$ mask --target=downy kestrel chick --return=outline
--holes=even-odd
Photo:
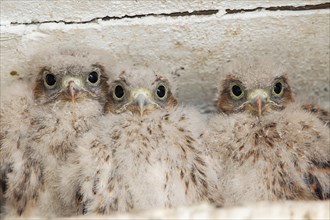
[[[282,69],[268,62],[260,61],[235,63],[227,73],[227,77],[223,81],[220,95],[217,104],[217,108],[222,113],[214,115],[210,120],[210,131],[206,137],[211,153],[217,165],[217,169],[222,178],[221,182],[224,194],[225,203],[230,205],[263,200],[303,200],[324,199],[329,197],[330,179],[330,167],[329,129],[315,115],[302,109],[298,103],[294,103],[289,83]]]
[[[144,210],[154,208],[175,207],[181,205],[187,205],[217,198],[216,204],[222,204],[222,197],[214,195],[221,193],[215,189],[216,175],[209,167],[209,160],[202,151],[202,146],[200,139],[205,125],[200,114],[195,109],[179,106],[175,94],[176,90],[172,75],[158,69],[144,65],[133,65],[120,68],[110,85],[107,102],[105,106],[106,116],[102,117],[98,124],[84,137],[80,141],[80,146],[74,156],[73,162],[64,174],[62,181],[62,186],[71,186],[62,192],[69,205],[82,197],[83,212],[102,214],[135,210]],[[76,196],[76,200],[71,199]]]
[[[7,135],[2,137],[1,148],[14,149],[9,154],[13,162],[11,166],[12,171],[7,175],[7,189],[5,195],[6,200],[5,211],[7,216],[64,216],[74,212],[70,207],[62,206],[56,188],[58,180],[58,171],[68,158],[68,154],[76,149],[76,139],[84,135],[95,123],[102,114],[108,88],[106,71],[101,63],[103,54],[97,50],[87,49],[71,49],[61,48],[40,53],[32,59],[29,71],[32,75],[37,75],[33,92],[34,101],[28,108],[29,112],[28,123],[24,121],[29,126],[15,136],[16,144],[12,140],[8,146],[7,139],[13,138]]]

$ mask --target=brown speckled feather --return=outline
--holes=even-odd
[[[330,127],[330,111],[324,109],[318,105],[309,103],[310,104],[304,104],[302,105],[302,109],[303,109],[310,112],[314,114],[329,127]]]
[[[107,82],[107,76],[103,67],[100,63],[102,53],[96,55],[94,50],[88,49],[67,49],[60,48],[50,52],[44,52],[38,55],[32,60],[31,73],[37,74],[33,91],[33,101],[28,105],[29,115],[24,124],[26,129],[18,131],[18,141],[10,143],[21,147],[10,155],[13,159],[12,172],[8,174],[8,188],[5,195],[6,199],[5,213],[9,217],[21,216],[25,217],[38,216],[67,216],[75,211],[63,205],[58,196],[57,188],[58,174],[59,169],[67,159],[69,153],[73,152],[76,147],[76,139],[88,131],[103,112],[103,108],[108,87]],[[5,148],[11,148],[15,147],[4,143]],[[4,141],[13,137],[5,135]]]
[[[69,168],[63,171],[62,185],[64,186],[63,197],[67,199],[67,204],[75,203],[76,199],[71,199],[77,195],[78,201],[82,196],[82,205],[80,209],[88,213],[98,213],[103,214],[118,212],[156,208],[173,207],[190,204],[206,200],[212,200],[211,195],[218,199],[213,201],[222,204],[222,196],[213,196],[220,193],[216,188],[216,176],[209,167],[209,160],[203,152],[200,137],[206,126],[200,114],[194,109],[178,107],[171,81],[161,72],[154,71],[149,67],[133,66],[131,70],[126,66],[126,71],[118,76],[110,85],[109,100],[106,106],[107,114],[101,118],[99,122],[87,135],[80,139],[79,147]],[[161,93],[165,87],[166,92]]]
[[[269,200],[306,200],[325,199],[329,197],[330,181],[329,163],[330,157],[330,134],[329,129],[313,114],[302,109],[300,105],[294,103],[287,79],[276,72],[276,67],[271,71],[264,71],[267,64],[260,60],[255,63],[241,63],[236,71],[229,72],[228,76],[223,82],[218,104],[219,111],[227,114],[220,113],[210,118],[210,131],[205,136],[219,174],[223,177],[222,185],[226,204],[233,205],[252,201]]]
[[[1,106],[0,121],[1,125],[0,134],[0,172],[1,194],[0,198],[1,202],[0,208],[3,215],[5,213],[4,206],[6,202],[5,199],[5,195],[7,191],[8,185],[8,176],[13,170],[13,165],[17,158],[16,156],[21,152],[21,139],[27,131],[31,113],[30,108],[33,102],[32,99],[32,94],[27,91],[21,94],[21,95],[25,94],[25,96],[19,97],[13,96],[16,98],[13,100],[1,99]],[[19,89],[26,89],[28,88],[20,83],[17,84],[19,85],[11,87],[15,92]]]

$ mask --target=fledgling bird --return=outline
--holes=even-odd
[[[89,133],[82,138],[72,161],[73,163],[64,170],[61,187],[64,199],[70,204],[82,199],[81,210],[86,213],[93,213],[104,214],[136,210],[145,210],[155,208],[166,208],[212,200],[212,196],[218,199],[215,203],[222,205],[222,197],[213,195],[221,193],[216,190],[216,174],[209,168],[209,161],[203,152],[203,147],[200,140],[205,125],[200,114],[195,109],[179,106],[175,93],[175,83],[172,76],[161,68],[140,64],[128,65],[121,68],[121,64],[117,69],[108,94],[108,100],[105,106],[106,115],[101,118],[98,125],[93,127]]]
[[[65,216],[75,212],[69,207],[63,206],[59,199],[56,184],[58,180],[58,170],[67,161],[68,156],[76,147],[76,139],[88,131],[103,113],[103,109],[106,99],[106,93],[108,89],[106,69],[101,65],[104,55],[101,51],[88,48],[71,49],[63,48],[41,52],[32,59],[29,72],[36,77],[33,91],[33,102],[28,107],[29,118],[21,122],[19,117],[11,117],[17,124],[24,123],[24,129],[19,129],[19,134],[15,134],[15,141],[9,140],[13,137],[6,134],[2,137],[1,148],[9,149],[12,164],[11,167],[12,171],[7,175],[7,183],[5,211],[7,216]],[[8,115],[12,113],[5,111]]]
[[[329,198],[330,180],[330,167],[329,128],[322,123],[315,115],[302,109],[300,104],[294,102],[291,88],[283,70],[268,61],[259,60],[234,63],[228,70],[228,75],[222,82],[222,89],[217,102],[217,108],[221,113],[210,118],[210,129],[205,138],[217,169],[222,178],[221,184],[226,205],[235,205],[249,202],[265,200],[309,200]]]

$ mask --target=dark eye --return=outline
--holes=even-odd
[[[47,84],[47,85],[51,86],[55,85],[56,81],[56,77],[52,74],[47,74],[45,77],[45,81]]]
[[[277,82],[274,86],[273,89],[273,93],[277,94],[275,95],[280,95],[281,94],[283,89],[282,90],[283,87],[281,82]]]
[[[88,81],[91,83],[93,83],[93,84],[97,82],[99,77],[97,72],[93,71],[94,72],[89,73],[88,77]]]
[[[237,97],[241,96],[243,92],[242,92],[241,88],[237,85],[233,85],[232,87],[232,91],[233,95],[235,95]]]
[[[166,89],[163,85],[159,85],[161,86],[158,86],[156,93],[159,98],[164,98],[166,94]]]
[[[119,99],[121,99],[124,95],[124,90],[122,86],[121,85],[117,85],[115,88],[114,93],[115,97]]]

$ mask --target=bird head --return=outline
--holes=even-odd
[[[45,103],[56,101],[67,102],[78,102],[84,100],[85,98],[94,99],[102,99],[102,95],[104,98],[108,87],[106,83],[107,77],[103,73],[103,67],[95,64],[88,68],[78,65],[70,65],[59,68],[44,67],[40,73],[34,91],[35,98]]]
[[[168,109],[175,107],[177,104],[177,100],[172,94],[168,79],[157,74],[149,69],[134,68],[134,70],[122,72],[117,80],[113,81],[110,85],[110,90],[105,108],[106,111],[118,114],[127,111],[140,116],[146,115],[157,110]]]
[[[142,115],[155,110],[156,109],[160,109],[161,107],[160,103],[155,102],[154,99],[153,94],[152,96],[151,91],[145,88],[140,88],[133,90],[131,96],[131,101],[127,106],[127,110],[128,108],[131,112],[139,114],[142,116]]]
[[[293,101],[290,87],[285,76],[280,76],[276,77],[271,80],[267,80],[255,81],[254,86],[250,87],[246,85],[239,79],[231,75],[229,75],[223,82],[223,89],[217,103],[217,106],[219,110],[228,114],[232,113],[241,112],[248,112],[259,117],[274,110],[277,111],[284,109],[287,104]]]

